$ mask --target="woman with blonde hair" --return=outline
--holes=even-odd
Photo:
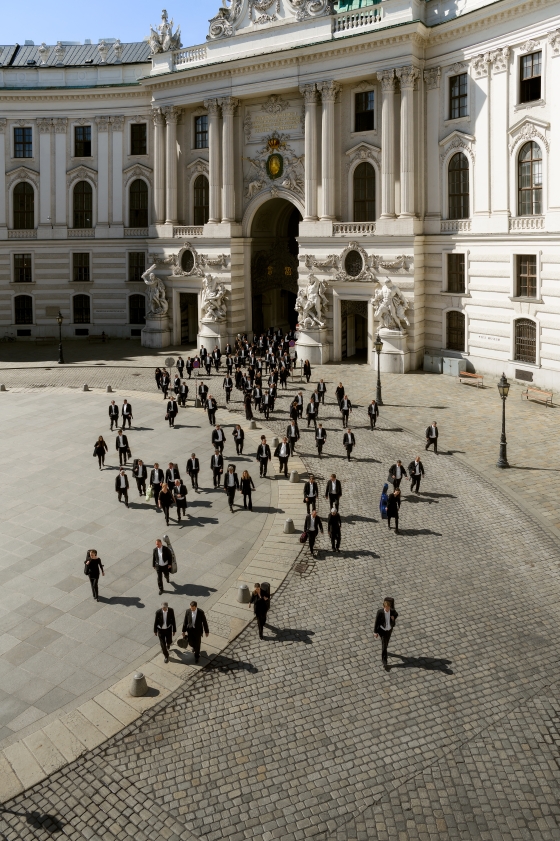
[[[243,471],[240,483],[240,489],[243,495],[244,509],[248,507],[251,512],[252,510],[252,490],[255,490],[255,485],[247,470]]]
[[[168,486],[168,484],[164,482],[162,485],[160,493],[159,492],[158,507],[164,512],[166,520],[166,524],[169,525],[170,509],[173,503],[173,498],[172,493]]]

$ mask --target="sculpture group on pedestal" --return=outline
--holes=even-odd
[[[169,22],[167,11],[164,9],[162,13],[161,23],[155,27],[150,27],[149,43],[151,48],[152,55],[173,50],[177,50],[181,48],[180,31],[180,26],[174,34],[173,31],[173,19]]]
[[[203,281],[202,286],[201,320],[204,322],[220,322],[225,321],[227,316],[226,299],[226,290],[224,285],[210,275],[206,275]]]
[[[409,327],[409,321],[406,315],[406,311],[408,308],[408,303],[399,288],[393,284],[389,277],[382,287],[376,291],[373,299],[373,303],[375,307],[375,318],[381,322],[383,327],[389,329],[403,331],[405,330],[405,325]]]
[[[298,314],[298,324],[301,329],[318,329],[325,327],[324,312],[329,304],[325,292],[327,285],[326,281],[319,279],[310,274],[307,287],[300,287],[296,302],[295,309]]]
[[[157,317],[166,316],[170,305],[167,300],[165,286],[162,280],[155,275],[153,271],[156,267],[155,262],[142,276],[147,288],[147,292],[149,305],[147,317],[153,316]]]

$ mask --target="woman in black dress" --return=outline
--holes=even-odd
[[[387,510],[388,528],[391,529],[391,519],[395,518],[395,533],[399,534],[399,513],[401,502],[401,498],[400,489],[396,488],[393,493],[390,494],[388,498]]]
[[[160,491],[158,503],[158,507],[164,512],[166,520],[166,524],[169,525],[170,509],[173,503],[173,498],[172,493],[169,488],[167,483],[163,483]]]
[[[244,509],[248,509],[252,512],[252,490],[255,490],[255,485],[247,470],[243,471],[243,472],[240,484],[240,488],[243,495]]]
[[[309,360],[305,359],[303,367],[303,372],[307,382],[308,384],[311,376],[311,366]]]
[[[160,368],[159,367],[155,369],[155,376],[156,384],[158,389],[161,389],[161,385],[162,375]]]
[[[104,568],[100,558],[97,557],[97,550],[93,549],[87,551],[85,564],[90,581],[93,597],[97,601],[99,601],[98,589],[98,585],[100,574],[104,576]]]
[[[244,401],[246,416],[247,421],[253,420],[252,401],[252,396],[249,390],[244,397]]]
[[[94,456],[97,456],[98,460],[99,467],[100,471],[104,465],[104,461],[106,452],[108,451],[108,447],[102,436],[99,436],[98,440],[94,443]]]

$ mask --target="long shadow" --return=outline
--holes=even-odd
[[[452,661],[441,658],[423,657],[408,657],[392,653],[388,653],[389,657],[397,658],[403,662],[396,664],[392,664],[389,669],[404,668],[417,668],[432,671],[438,671],[451,676],[455,673],[449,667]]]
[[[252,674],[258,673],[258,668],[251,663],[230,658],[223,655],[217,655],[208,664],[207,668],[216,671],[220,671],[225,673],[232,672],[248,671]]]
[[[268,514],[275,513],[284,513],[284,509],[277,508],[269,506],[257,506],[253,505],[252,513],[264,513]],[[246,509],[240,508],[241,511]]]
[[[137,426],[133,427],[132,426],[132,431],[154,431],[154,429],[149,427]]]
[[[153,509],[155,505],[147,503],[141,503],[129,501],[129,508],[134,509],[138,509],[142,510]]]
[[[356,522],[371,522],[375,523],[379,521],[372,517],[365,517],[365,516],[353,514],[343,518],[343,525],[346,523],[352,524]]]
[[[199,500],[195,497],[195,501],[188,501],[187,508],[187,512],[189,508],[199,507],[204,508],[212,508],[213,503],[209,501]]]
[[[455,454],[465,454],[466,452],[467,451],[455,450],[451,449],[451,450],[444,451],[440,450],[439,455],[449,456],[453,456]]]
[[[22,817],[25,817],[27,824],[33,828],[39,830],[43,830],[53,835],[63,832],[65,824],[61,820],[54,816],[49,814],[42,814],[36,811],[30,812],[19,812],[0,807],[0,814],[9,814]],[[2,834],[2,838],[7,837]]]
[[[308,645],[312,644],[311,638],[316,632],[305,630],[287,628],[281,629],[274,626],[266,622],[265,627],[277,635],[273,637],[267,635],[264,638],[271,641],[288,643],[301,642]]]
[[[377,426],[376,428],[378,431],[387,432],[391,432],[402,433],[404,429],[400,428],[389,428]]]
[[[381,557],[381,556],[373,551],[363,550],[348,550],[340,549],[336,555],[352,559],[354,560],[358,557],[362,558],[365,554],[369,558],[377,559]],[[323,550],[329,553],[333,553],[333,550],[329,547],[330,548]],[[344,540],[344,529],[342,532],[342,540]]]
[[[415,504],[421,503],[430,504],[440,504],[435,500],[427,499],[423,499],[419,496],[412,494],[413,495],[404,496],[402,501]]]
[[[199,425],[195,425],[179,424],[176,423],[174,428],[179,429],[198,429],[203,428]]]
[[[208,597],[217,590],[207,586],[192,584],[177,585],[173,580],[169,583],[174,589],[174,593],[178,595],[183,595],[195,597]]]
[[[189,521],[191,525],[196,526],[202,527],[206,524],[216,525],[219,522],[217,518],[201,517],[191,517]]]
[[[399,534],[407,536],[418,536],[425,535],[442,536],[442,534],[429,529],[403,529],[399,528]]]
[[[443,493],[433,492],[422,491],[420,494],[421,496],[425,496],[433,498],[448,498],[455,499],[456,497],[455,495]]]
[[[122,605],[128,607],[136,607],[142,609],[146,606],[141,601],[139,597],[125,597],[113,596],[107,598],[100,594],[99,601],[111,605]]]
[[[510,463],[510,469],[519,470],[539,471],[556,472],[560,472],[560,469],[551,468],[537,467],[521,466],[511,465]]]

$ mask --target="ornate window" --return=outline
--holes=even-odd
[[[90,254],[86,252],[87,253],[73,253],[73,281],[78,282],[89,282],[91,277],[90,272]]]
[[[449,81],[450,100],[449,119],[455,119],[467,116],[467,81],[468,77],[467,73],[462,73],[451,77]]]
[[[516,258],[516,286],[515,293],[516,297],[526,297],[535,298],[537,293],[537,259],[535,255],[518,255]]]
[[[20,325],[27,325],[33,323],[33,298],[29,295],[17,295],[14,300],[14,304],[15,324]]]
[[[136,294],[129,297],[129,324],[140,325],[145,324],[145,296],[140,294]]]
[[[145,182],[140,179],[136,179],[132,183],[129,189],[129,227],[133,228],[136,227],[144,228],[148,227],[148,188]]]
[[[453,155],[449,163],[448,172],[448,195],[449,211],[448,215],[449,219],[464,219],[469,218],[470,213],[469,200],[469,167],[467,158],[463,153],[459,152]]]
[[[373,166],[367,162],[363,162],[357,166],[354,171],[353,178],[354,222],[370,222],[375,220],[375,192],[376,188],[375,177],[375,170]]]
[[[74,126],[74,151],[75,157],[91,157],[91,126]]]
[[[22,254],[14,254],[14,282],[19,283],[32,282],[32,255],[28,253]]]
[[[131,124],[131,155],[135,156],[138,155],[147,155],[147,127],[145,123],[142,124]]]
[[[542,211],[542,155],[540,146],[532,140],[524,144],[519,153],[518,166],[518,215],[522,216],[541,215]]]
[[[141,281],[143,273],[145,272],[145,252],[129,252],[128,259],[128,281]]]
[[[524,103],[541,99],[542,52],[540,51],[521,57],[520,78],[520,103]]]
[[[354,131],[359,132],[370,131],[374,129],[374,91],[367,91],[355,95],[355,122]]]
[[[464,352],[465,348],[465,315],[457,311],[448,311],[446,314],[446,349],[453,350]]]
[[[465,254],[459,253],[451,253],[447,255],[447,291],[455,293],[464,293],[466,288],[465,283]]]
[[[195,148],[198,149],[208,148],[209,143],[208,136],[208,116],[205,115],[195,117],[194,125],[195,127]]]
[[[186,273],[190,273],[194,267],[195,263],[195,258],[193,253],[191,249],[186,249],[183,254],[181,258],[181,269]]]
[[[517,319],[515,322],[515,360],[517,361],[536,364],[536,325],[534,321],[527,319]]]
[[[361,255],[358,251],[352,250],[346,255],[344,267],[348,276],[353,277],[358,277],[364,268],[363,259]]]
[[[80,294],[73,297],[73,320],[75,324],[90,324],[90,298],[88,295]]]
[[[34,188],[27,182],[20,182],[15,187],[13,193],[13,225],[14,229],[34,229]]]
[[[86,181],[79,181],[75,186],[73,192],[73,228],[80,229],[92,228],[93,191],[91,185]]]
[[[194,182],[194,225],[197,226],[205,225],[208,221],[209,217],[209,186],[207,177],[204,175],[199,175]]]

